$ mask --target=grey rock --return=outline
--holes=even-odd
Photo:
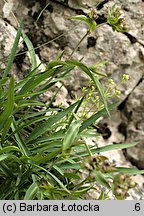
[[[144,114],[143,110],[144,104],[144,90],[143,85],[144,87],[144,81],[142,80],[135,88],[131,93],[127,100],[126,99],[125,107],[122,113],[122,117],[123,117],[125,122],[127,122],[127,136],[126,141],[130,142],[139,141],[139,144],[132,148],[126,150],[126,155],[130,161],[131,160],[134,164],[137,164],[138,168],[143,169],[144,169],[144,120]]]
[[[0,58],[5,57],[7,57],[10,53],[12,46],[16,35],[16,31],[17,32],[15,28],[10,25],[2,19],[0,19],[0,43],[1,49]]]
[[[93,7],[100,3],[100,1],[98,0],[88,0],[90,1],[84,0],[78,0],[72,1],[74,0],[68,0],[68,5],[73,8],[78,9],[82,9],[90,7]]]
[[[124,156],[123,152],[114,152],[116,153],[107,156],[121,165],[129,163],[128,160],[138,167],[144,169],[144,118],[144,114],[143,110],[144,104],[144,83],[143,79],[144,71],[144,2],[141,0],[121,0],[117,1],[125,15],[125,19],[129,28],[129,32],[126,34],[115,32],[113,32],[110,26],[106,24],[98,28],[82,42],[73,56],[73,58],[78,59],[84,57],[83,62],[89,65],[100,63],[103,59],[109,62],[101,68],[102,72],[106,73],[109,78],[113,78],[115,82],[119,82],[124,72],[130,76],[130,81],[119,86],[122,93],[121,95],[121,99],[124,103],[118,114],[113,112],[111,119],[102,119],[107,122],[112,134],[107,140],[99,140],[100,145],[104,144],[130,142],[139,140],[140,143],[136,147],[126,150],[125,154],[126,158]],[[38,23],[34,24],[36,20],[35,13],[39,14],[43,7],[37,0],[36,5],[29,1],[15,0],[15,4],[12,8],[19,21],[23,15],[25,22],[24,29],[27,33],[31,30],[33,34],[31,38],[35,46],[40,45],[57,37],[52,43],[48,43],[44,48],[39,48],[39,57],[46,63],[52,60],[61,50],[65,50],[65,59],[69,57],[71,53],[87,31],[87,25],[84,23],[79,24],[78,22],[68,19],[72,16],[77,14],[75,9],[80,9],[86,12],[90,11],[90,7],[95,6],[98,1],[94,0],[87,1],[85,0],[76,0],[78,1],[69,0],[65,6],[48,0],[47,2],[53,7],[53,11],[45,10],[42,17]],[[11,26],[0,19],[0,44],[2,52],[0,54],[0,58],[8,56],[10,52],[16,34],[16,30],[12,26],[17,26],[14,18],[11,13],[6,14],[6,10],[2,10],[4,4],[0,3],[0,13],[7,18],[11,25]],[[63,99],[63,105],[68,106],[68,103],[72,100],[68,93],[75,94],[75,93],[79,94],[82,86],[86,85],[88,79],[86,75],[77,69],[77,70],[72,71],[73,76],[64,82],[64,85],[55,103],[57,106]],[[108,10],[108,7],[114,3],[110,1],[99,11],[96,12],[101,15]],[[52,97],[52,91],[42,96],[42,100],[46,102]],[[29,63],[25,58],[22,72],[29,69]],[[131,198],[139,200],[141,195],[137,196],[132,191]],[[126,134],[119,130],[119,125],[126,127]],[[103,86],[107,85],[106,80],[102,79]],[[141,189],[144,181],[141,177]],[[55,85],[54,90],[59,87]],[[90,44],[90,40],[95,42]]]

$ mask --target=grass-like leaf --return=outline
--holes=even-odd
[[[18,151],[16,152],[21,152],[21,151],[18,147],[14,146],[7,146],[5,147],[0,150],[0,154],[5,153],[7,153],[11,151],[13,152]]]
[[[130,148],[135,146],[139,143],[137,142],[133,142],[135,143],[131,143],[119,144],[114,144],[105,146],[97,149],[99,152],[99,149],[101,153],[102,152],[114,150],[118,150],[128,148]]]
[[[37,165],[34,165],[41,170],[42,170],[52,177],[60,186],[62,188],[69,194],[70,194],[70,192],[63,184],[57,177],[50,172],[44,168]]]
[[[139,174],[143,175],[144,174],[144,170],[140,170],[133,168],[119,167],[116,168],[119,173],[126,174],[136,175]]]
[[[96,28],[96,22],[91,18],[84,15],[78,15],[70,18],[74,20],[85,21],[83,22],[87,23],[88,27],[90,32],[93,32]]]
[[[53,68],[52,70],[46,71],[42,73],[39,74],[36,78],[32,76],[25,84],[19,92],[18,95],[22,95],[29,92],[33,91],[34,88],[39,86],[39,84],[47,78],[51,77],[53,74],[55,70]]]
[[[9,117],[5,124],[3,130],[1,140],[1,144],[3,144],[5,139],[5,137],[6,137],[11,125],[13,118],[11,115],[10,118]]]
[[[4,154],[0,155],[0,162],[6,159],[11,155],[9,154]]]
[[[35,197],[34,196],[36,193],[38,189],[38,184],[37,186],[36,182],[33,182],[30,186],[26,192],[24,199],[25,200],[31,200]]]
[[[4,71],[3,78],[7,77],[8,74],[10,70],[14,59],[16,54],[16,52],[20,38],[22,30],[23,20],[23,18],[20,22],[20,23],[16,36],[13,46],[11,52],[10,56],[9,56],[7,65]]]
[[[108,182],[103,174],[99,171],[95,171],[96,177],[95,177],[98,182],[105,187],[109,189],[111,188]]]
[[[36,163],[42,164],[47,163],[54,158],[56,158],[61,152],[61,148],[57,150],[56,150],[53,152],[48,153],[45,157],[43,156],[35,162],[38,162]]]
[[[79,61],[73,60],[68,60],[67,62],[66,60],[67,64],[68,64],[76,66],[86,73],[91,79],[97,88],[99,92],[103,102],[106,110],[109,116],[110,116],[106,100],[105,99],[104,91],[98,79],[97,80],[95,76],[94,76],[89,68],[90,67],[88,67],[84,64]]]
[[[98,153],[109,151],[114,150],[119,150],[127,148],[130,148],[135,146],[139,143],[137,142],[133,143],[129,143],[121,144],[113,144],[102,147],[96,148],[91,149],[91,151],[93,154]],[[88,155],[87,151],[83,151],[81,152],[77,152],[78,155],[83,156],[88,156],[87,153]]]
[[[73,143],[76,138],[79,131],[80,125],[81,127],[81,121],[77,120],[78,121],[73,122],[68,129],[65,135],[62,145],[62,151],[63,157],[66,153],[66,149],[67,150],[71,147]]]
[[[80,181],[81,178],[79,174],[71,173],[67,173],[69,172],[65,173],[64,172],[64,176],[67,178],[74,179],[79,179]]]
[[[22,35],[25,42],[28,48],[28,50],[30,54],[32,65],[32,69],[33,71],[36,67],[37,69],[37,64],[35,52],[34,48],[32,43],[28,37],[23,31],[22,34]]]
[[[44,134],[49,128],[49,126],[51,126],[55,123],[56,123],[62,119],[60,118],[62,118],[70,113],[74,109],[78,102],[77,102],[73,104],[63,111],[62,111],[59,113],[51,117],[39,127],[33,130],[33,131],[30,135],[26,141],[26,143],[28,143],[32,140],[35,139],[40,136]]]
[[[7,178],[9,178],[13,177],[13,173],[12,172],[7,165],[3,162],[1,162],[0,165],[0,170],[2,171],[2,175],[3,173],[6,177],[7,175]]]
[[[75,116],[74,115],[75,114],[76,114],[81,106],[84,99],[84,97],[82,97],[79,101],[78,105],[76,107],[73,112],[73,115],[71,115],[71,116],[68,123],[68,128],[69,126],[72,122]]]
[[[23,155],[24,155],[28,156],[30,153],[29,149],[27,148],[26,144],[23,140],[18,131],[16,134],[15,132],[15,137],[18,145],[19,147],[22,151]],[[13,132],[14,131],[16,130],[16,124],[14,120],[11,127]]]
[[[0,80],[0,88],[4,83],[5,85],[5,82],[9,79],[7,77]]]
[[[14,103],[14,79],[12,76],[11,78],[8,90],[8,98],[6,103],[6,107],[4,111],[1,113],[0,118],[0,129],[2,129],[2,128],[8,119],[9,118],[11,117],[13,111]]]

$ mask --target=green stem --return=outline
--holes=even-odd
[[[85,140],[85,146],[88,152],[89,156],[93,156],[92,152],[91,152],[89,147],[87,143],[86,142]]]
[[[86,33],[81,39],[78,43],[76,47],[74,49],[70,55],[70,59],[72,57],[75,52],[78,48],[81,43],[87,36],[90,32],[88,30]]]

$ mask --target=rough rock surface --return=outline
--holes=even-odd
[[[118,82],[123,73],[129,74],[130,78],[130,82],[119,87],[122,93],[121,98],[122,102],[117,111],[113,113],[111,119],[104,118],[101,124],[107,123],[107,126],[111,132],[110,136],[106,139],[101,138],[98,144],[118,143],[139,141],[139,146],[126,150],[123,152],[115,152],[115,154],[109,156],[112,160],[116,160],[119,165],[125,164],[127,158],[134,165],[141,169],[144,169],[144,111],[144,89],[143,85],[144,67],[144,4],[143,0],[120,0],[119,2],[126,18],[127,24],[129,28],[129,32],[124,34],[123,33],[113,32],[111,28],[106,24],[100,27],[83,41],[73,56],[76,59],[80,59],[84,57],[83,61],[89,65],[99,63],[103,60],[107,60],[108,62],[102,69],[108,76]],[[8,56],[13,43],[16,32],[17,23],[10,10],[12,10],[20,22],[21,17],[24,17],[24,31],[29,34],[29,37],[34,45],[36,47],[46,43],[46,45],[37,49],[36,50],[37,56],[42,62],[46,63],[53,59],[57,54],[63,50],[65,51],[65,56],[69,56],[87,30],[87,26],[85,24],[76,22],[68,19],[73,15],[90,11],[90,7],[97,5],[98,1],[96,0],[84,1],[79,0],[75,1],[71,0],[60,1],[60,0],[35,1],[21,0],[9,0],[7,4],[5,4],[0,0],[0,14],[6,21],[0,18],[0,45],[1,49],[0,58]],[[61,95],[57,98],[60,102],[62,93],[64,97],[64,105],[67,105],[71,99],[69,94],[80,90],[81,86],[84,86],[88,78],[78,70],[73,72],[74,76],[63,84]],[[20,69],[23,73],[27,73],[29,70],[29,59],[25,54],[21,61],[17,58],[14,65],[15,70]],[[112,3],[112,1],[103,1],[103,4],[99,4],[97,13],[101,16],[98,20],[98,24],[104,23],[101,18],[103,14]],[[38,21],[36,22],[38,16],[47,3],[48,5]],[[144,181],[142,175],[139,180],[141,183],[141,188]],[[53,39],[53,38],[58,38],[50,43],[48,42]],[[47,99],[51,96],[49,95],[44,95]],[[57,106],[58,101],[54,102]],[[102,81],[105,85],[105,80]],[[23,66],[19,68],[22,64]]]
[[[144,121],[143,123],[144,118],[144,114],[143,110],[144,104],[144,92],[143,85],[144,87],[144,82],[142,79],[141,81],[131,93],[127,100],[125,102],[124,109],[122,110],[123,114],[122,116],[123,118],[124,123],[125,121],[126,139],[128,141],[139,141],[139,145],[136,145],[138,146],[127,150],[126,153],[127,156],[132,163],[138,166],[138,168],[143,169],[144,169]]]
[[[1,50],[0,55],[0,59],[4,58],[2,57],[7,57],[10,53],[14,40],[16,36],[17,31],[16,30],[15,28],[6,22],[2,19],[0,17],[0,48]]]

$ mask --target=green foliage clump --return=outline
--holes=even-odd
[[[115,95],[110,95],[111,88],[114,84],[112,80],[109,80],[108,90],[104,90],[100,81],[99,77],[104,75],[97,70],[97,66],[88,66],[71,58],[62,62],[62,54],[52,61],[48,63],[44,71],[40,72],[36,63],[35,53],[32,43],[22,31],[22,23],[21,21],[17,34],[4,74],[0,82],[0,178],[0,199],[38,199],[42,200],[47,199],[82,199],[84,194],[91,189],[96,189],[95,182],[99,183],[102,187],[112,191],[116,199],[125,199],[128,194],[128,189],[134,186],[127,176],[122,180],[121,179],[127,171],[130,175],[144,172],[136,169],[127,169],[118,167],[110,163],[108,158],[101,155],[101,152],[132,147],[138,143],[109,145],[104,147],[99,148],[95,145],[88,145],[85,140],[88,137],[98,136],[91,127],[98,119],[107,114],[110,115],[110,110],[114,109],[119,103],[118,100],[108,105],[108,100]],[[86,74],[91,81],[91,87],[84,90],[84,94],[68,107],[60,107],[56,108],[51,106],[57,93],[56,92],[47,105],[39,100],[38,97],[49,90],[59,81],[69,78],[69,74],[74,68],[78,68]],[[30,53],[32,64],[32,70],[26,77],[16,83],[13,77],[9,78],[8,74],[12,65],[16,53],[16,49],[21,33]],[[87,104],[84,102],[90,100],[94,103],[99,104],[97,108],[89,118],[84,110],[85,119],[79,113],[80,109]],[[89,32],[93,31],[97,26],[91,14],[88,18],[80,17],[75,18],[85,21],[88,24]],[[99,199],[104,199],[107,197],[103,189]],[[84,170],[88,173],[84,178],[79,170]],[[122,79],[124,81],[128,80],[128,76],[124,75]],[[96,98],[93,97],[94,91],[97,89]],[[113,89],[115,94],[116,90],[116,85]],[[122,187],[123,183],[126,187]]]

